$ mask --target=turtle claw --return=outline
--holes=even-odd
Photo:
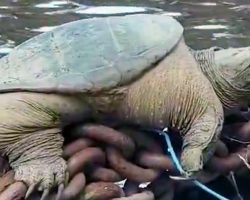
[[[44,190],[44,191],[40,200],[46,200],[49,194],[49,189],[48,189]]]
[[[61,199],[64,188],[64,184],[60,184],[58,188],[57,197],[56,195],[56,200],[60,200]]]
[[[15,174],[15,180],[24,182],[28,187],[25,197],[26,200],[32,193],[35,190],[43,192],[41,199],[42,200],[43,200],[47,199],[51,189],[57,186],[59,187],[58,190],[58,196],[60,196],[61,195],[65,185],[64,181],[67,181],[68,177],[67,176],[67,166],[65,161],[61,158],[59,158],[59,159],[53,162],[46,163],[46,159],[42,164],[40,160],[30,162],[26,162],[25,165],[21,165],[14,168]]]
[[[27,191],[25,196],[25,200],[29,198],[32,193],[33,193],[35,189],[38,184],[39,183],[35,183],[35,184],[30,185]]]

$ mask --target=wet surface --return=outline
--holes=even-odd
[[[35,1],[31,0],[0,0],[0,55],[6,54],[15,46],[35,35],[50,30],[63,23],[80,19],[96,16],[100,16],[112,14],[116,14],[145,11],[145,7],[156,8],[162,10],[167,14],[175,17],[184,25],[186,42],[193,48],[199,49],[209,47],[214,45],[224,47],[237,47],[250,45],[250,4],[249,0],[210,0],[206,1],[192,0],[174,0],[170,1],[160,0],[136,0],[138,1],[128,0],[119,1],[111,0],[91,0],[85,1],[79,0],[71,1],[65,0],[51,1],[39,0]],[[146,12],[154,12],[154,9],[150,9]]]

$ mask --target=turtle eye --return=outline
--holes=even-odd
[[[218,47],[217,46],[213,47],[214,52],[215,51],[218,51],[224,49],[222,47]]]

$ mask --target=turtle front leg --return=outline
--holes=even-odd
[[[201,117],[194,121],[194,122],[189,130],[185,135],[183,140],[183,144],[181,156],[181,163],[185,172],[190,176],[194,175],[202,169],[204,164],[210,159],[214,152],[216,143],[222,128],[223,118],[223,114],[216,112],[214,108],[209,108]]]
[[[8,156],[11,167],[15,170],[15,179],[25,182],[30,188],[26,195],[28,195],[32,190],[37,189],[44,192],[45,196],[51,188],[67,182],[67,166],[65,161],[62,157],[63,136],[61,134],[62,118],[70,119],[72,113],[82,113],[85,109],[81,99],[65,95],[22,92],[18,93],[12,93],[0,94],[0,152]],[[62,187],[58,187],[59,190],[60,192]]]
[[[34,132],[26,135],[16,142],[6,148],[5,153],[8,156],[11,167],[15,170],[15,180],[22,181],[28,185],[29,189],[26,196],[27,198],[32,192],[36,187],[39,191],[43,191],[43,195],[41,199],[45,199],[49,192],[51,188],[59,185],[63,185],[67,182],[68,176],[66,170],[67,165],[65,161],[62,157],[62,152],[63,138],[60,134],[60,129],[55,128],[41,131]]]

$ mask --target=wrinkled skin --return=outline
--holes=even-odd
[[[232,48],[220,50],[215,53],[215,62],[217,65],[219,70],[222,74],[222,76],[232,84],[241,89],[243,93],[244,91],[245,98],[241,100],[241,104],[242,103],[247,100],[248,102],[245,103],[250,103],[250,92],[249,94],[250,88],[250,47],[244,47],[242,48]]]
[[[194,51],[194,55],[201,68],[212,84],[218,96],[222,102],[225,109],[229,112],[236,109],[243,108],[247,108],[250,103],[250,47],[235,48],[231,48],[225,49],[215,47],[207,50]]]

